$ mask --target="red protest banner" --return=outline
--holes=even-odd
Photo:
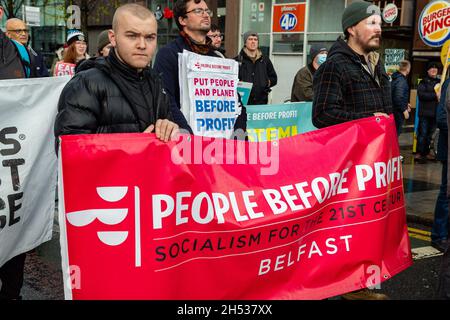
[[[62,61],[60,61],[56,63],[54,69],[53,76],[64,76],[68,75],[69,76],[73,76],[75,73],[75,69],[76,65],[72,63],[66,63]]]
[[[392,277],[412,264],[406,221],[400,157],[393,120],[372,117],[268,143],[258,143],[186,136],[179,141],[165,144],[148,134],[81,135],[62,137],[60,160],[60,216],[63,268],[67,281],[73,285],[66,289],[66,298],[85,299],[321,299],[377,284]]]

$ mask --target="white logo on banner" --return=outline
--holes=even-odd
[[[119,208],[117,209],[88,209],[79,211],[69,212],[66,215],[67,221],[72,225],[76,227],[84,227],[97,220],[104,224],[111,226],[120,224],[125,220],[128,214],[128,208]],[[101,199],[111,203],[118,202],[125,198],[128,192],[128,187],[97,187],[97,193]],[[109,246],[117,246],[122,244],[127,240],[129,232],[127,231],[100,231],[96,233],[101,242]],[[140,222],[140,207],[139,203],[140,199],[139,188],[135,186],[135,210],[136,228],[135,263],[136,267],[141,267]]]

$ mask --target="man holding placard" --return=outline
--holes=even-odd
[[[171,111],[175,122],[183,129],[196,134],[201,131],[192,126],[197,126],[200,119],[196,119],[195,123],[192,123],[192,118],[188,114],[197,106],[189,102],[186,97],[193,93],[191,89],[186,85],[188,80],[179,64],[179,54],[185,52],[213,58],[220,58],[217,54],[212,46],[212,41],[207,35],[211,28],[211,20],[212,12],[208,7],[204,0],[177,0],[174,5],[174,17],[180,32],[179,36],[165,47],[161,48],[158,52],[155,61],[154,69],[162,75],[163,84],[171,100]],[[223,126],[231,124],[234,130],[240,129],[245,130],[246,122],[246,117],[245,108],[241,109],[240,105],[236,107],[236,115],[234,120]],[[221,121],[211,118],[205,119],[205,128],[215,127]],[[184,96],[180,92],[180,78],[182,84],[186,86],[185,90],[191,90],[188,92],[184,92]],[[224,86],[216,86],[225,96],[228,95],[227,88],[221,88]],[[198,96],[203,96],[208,95],[205,91],[211,88],[204,87],[205,92],[199,92]],[[212,106],[208,106],[202,105],[201,110],[212,110]],[[201,85],[202,78],[198,76],[196,85]],[[197,68],[200,73],[203,68]],[[190,103],[190,108],[184,107]],[[213,121],[206,124],[206,120]],[[241,111],[239,116],[238,108]],[[229,90],[235,90],[234,87]],[[200,99],[197,101],[204,101]]]

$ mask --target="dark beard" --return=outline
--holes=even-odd
[[[377,45],[370,45],[369,43],[365,44],[361,43],[361,46],[364,51],[364,52],[369,53],[373,51],[374,51],[378,50],[381,46],[381,37],[372,37],[369,41],[369,42],[374,39],[378,38],[379,40],[379,44]]]

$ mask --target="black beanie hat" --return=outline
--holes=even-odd
[[[310,57],[312,62],[318,54],[323,51],[327,51],[328,52],[327,48],[323,46],[316,45],[312,45],[310,49]]]
[[[349,6],[345,8],[342,18],[342,26],[344,34],[348,28],[353,26],[357,24],[361,21],[375,14],[380,15],[380,9],[372,3],[363,1],[356,2],[352,2]]]
[[[427,71],[432,68],[440,69],[439,68],[438,64],[439,63],[432,61],[428,63],[427,66],[426,72]]]
[[[98,35],[97,42],[97,52],[100,53],[104,47],[108,45],[110,43],[109,36],[109,30],[104,30]]]

